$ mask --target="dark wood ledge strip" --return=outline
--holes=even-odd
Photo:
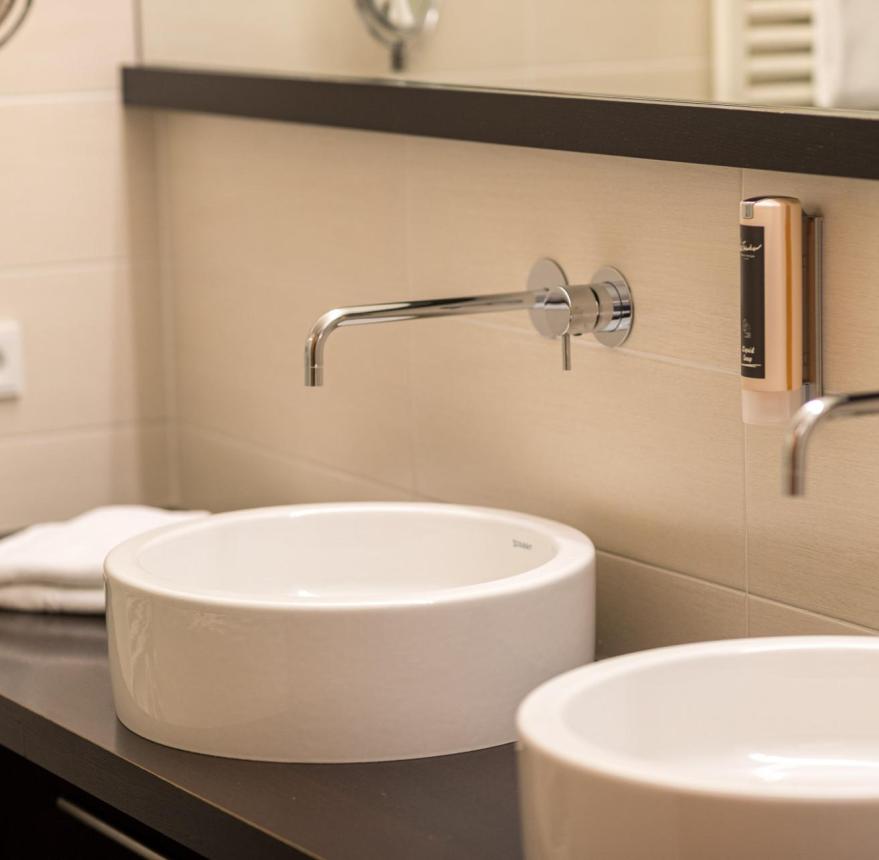
[[[376,80],[284,77],[141,66],[122,69],[124,101],[126,105],[188,111],[479,142],[734,167],[879,179],[879,117],[635,100],[624,100]]]

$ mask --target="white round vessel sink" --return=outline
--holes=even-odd
[[[879,641],[868,637],[781,637],[691,644],[632,654],[576,669],[546,683],[528,696],[518,713],[520,783],[527,860],[870,860],[879,857]]]
[[[582,533],[557,523],[511,512],[435,504],[355,503],[282,507],[222,514],[150,532],[114,548],[106,560],[110,667],[118,719],[139,735],[173,747],[220,756],[291,762],[348,762],[411,758],[467,751],[513,741],[515,708],[528,691],[555,674],[592,660],[594,632],[594,547]]]

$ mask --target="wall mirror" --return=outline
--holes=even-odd
[[[140,0],[141,62],[145,68],[189,73],[150,87],[131,76],[125,93],[129,103],[246,114],[281,119],[629,155],[879,178],[879,125],[879,2],[875,0],[249,0]],[[489,126],[471,132],[462,127],[463,90],[470,91],[471,109],[476,112],[476,93],[552,95],[554,99],[519,101],[516,110],[538,110],[542,133],[514,130],[514,115],[498,120],[485,99],[478,104]],[[246,76],[299,82],[299,90],[285,89],[289,112],[283,115],[266,103],[259,109],[247,105],[260,100],[254,90],[238,91],[238,108],[227,104],[193,73],[235,76],[239,90]],[[695,145],[686,151],[656,138],[658,117],[647,108],[674,105]],[[445,125],[401,120],[404,109],[413,118],[419,111],[413,93],[430,94],[432,111],[444,109],[439,92],[460,93]],[[579,116],[581,143],[560,141],[558,122],[570,124]],[[597,118],[622,148],[589,141]],[[345,93],[348,118],[332,115],[326,101]],[[356,101],[353,85],[369,86],[373,109]],[[639,149],[633,136],[646,136],[663,145]],[[761,156],[756,147],[779,148],[788,155]],[[319,108],[316,86],[325,81]],[[227,77],[227,93],[234,93],[233,78]]]
[[[141,0],[143,61],[149,64],[283,74],[397,78],[432,83],[612,96],[858,110],[879,108],[879,3],[871,0],[250,0]]]

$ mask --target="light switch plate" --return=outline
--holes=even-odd
[[[19,323],[13,320],[0,320],[0,399],[12,399],[20,396],[23,389],[23,367],[21,337],[21,331]]]

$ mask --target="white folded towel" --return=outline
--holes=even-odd
[[[0,608],[18,609],[26,611],[77,612],[102,612],[104,607],[103,562],[110,550],[129,538],[152,529],[207,515],[201,511],[176,512],[141,506],[113,506],[95,509],[65,522],[35,525],[0,541]]]
[[[816,0],[814,9],[815,95],[817,105],[823,107],[862,109],[879,109],[879,2],[875,0]]]
[[[83,614],[103,614],[105,610],[105,591],[103,585],[98,588],[68,588],[35,584],[14,585],[0,586],[0,609],[5,609],[32,612]]]

